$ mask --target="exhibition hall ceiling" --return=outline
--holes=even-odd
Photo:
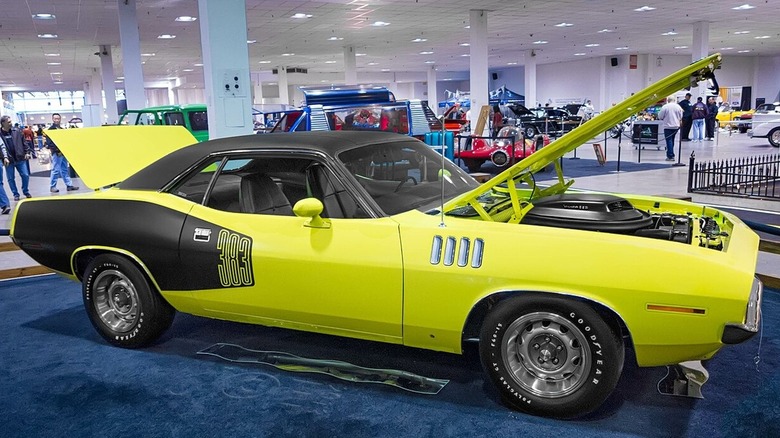
[[[489,63],[491,70],[523,64],[524,55],[533,52],[538,64],[626,54],[690,55],[694,22],[709,22],[710,51],[746,57],[780,54],[780,0],[723,0],[701,3],[660,0],[627,1],[623,0],[502,1],[486,0],[246,0],[249,56],[251,71],[269,70],[278,65],[308,69],[308,73],[331,74],[334,82],[343,79],[343,46],[355,46],[358,72],[402,72],[425,71],[435,64],[440,81],[449,73],[469,70],[469,10],[487,10]],[[98,45],[112,44],[115,73],[120,87],[123,73],[116,0],[6,0],[0,18],[0,89],[22,91],[80,90],[100,64]],[[186,87],[203,85],[198,0],[136,0],[145,82],[179,80]],[[177,17],[194,17],[195,21],[182,21]],[[35,14],[54,15],[36,18]]]

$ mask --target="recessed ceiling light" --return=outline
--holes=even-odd
[[[435,53],[432,51],[423,51],[418,53],[421,55],[429,55]]]
[[[432,60],[428,60],[423,63],[429,64],[433,64],[436,62]]]
[[[257,63],[261,64],[269,64],[272,62],[269,60],[262,60]]]
[[[573,26],[573,24],[565,22],[563,22],[561,23],[554,25],[557,27],[569,27]]]
[[[158,39],[173,39],[177,37],[175,35],[167,34],[162,34],[157,36]]]
[[[62,56],[58,53],[45,53],[44,56],[51,57],[57,57]]]
[[[366,54],[364,53],[356,53],[355,56],[357,57],[362,56],[366,56]]]
[[[547,44],[548,42],[549,41],[541,40],[537,40],[539,41],[534,41],[533,44]]]
[[[751,52],[751,50],[739,50],[738,53],[747,53]]]
[[[764,39],[771,38],[771,36],[767,35],[762,35],[764,36],[759,36],[753,37],[756,39]]]
[[[731,8],[734,10],[747,10],[755,8],[756,7],[749,4],[745,4],[735,7]]]
[[[33,14],[32,17],[33,19],[48,20],[53,20],[57,18],[54,14],[44,13],[36,13],[38,14]]]
[[[148,56],[146,57],[156,56],[156,53],[142,53],[141,56]]]
[[[332,60],[327,60],[329,61],[325,61],[325,64],[334,64],[338,61]]]
[[[747,34],[751,32],[749,31],[737,31],[733,33],[736,35]]]
[[[574,56],[584,56],[587,54],[585,53],[575,53]]]
[[[372,22],[371,26],[378,27],[388,26],[392,23],[381,21],[377,21],[373,23]]]
[[[257,42],[257,40],[247,40],[247,44],[253,44]]]
[[[622,46],[624,47],[618,47],[614,50],[627,50],[630,48],[626,46]]]
[[[411,41],[412,42],[416,42],[414,43],[421,42],[425,42],[428,40],[425,38],[416,38]]]
[[[670,31],[660,34],[663,36],[670,36],[677,35],[678,33],[674,31]]]
[[[643,12],[655,10],[657,8],[649,6],[646,5],[639,8],[634,9],[634,11]]]
[[[507,62],[507,65],[516,65],[519,63],[515,62]]]
[[[53,66],[57,65],[61,65],[61,62],[47,62],[47,65]]]
[[[282,53],[281,56],[285,56],[285,57],[289,56],[293,56],[296,54],[292,53]]]
[[[673,48],[678,49],[686,49],[689,47],[684,45],[683,45],[681,46],[676,46]]]
[[[46,34],[37,34],[38,38],[51,39],[59,38],[57,34],[44,33]]]
[[[586,44],[585,47],[597,47],[601,45],[599,44],[597,44],[593,43],[591,44]]]
[[[193,22],[197,20],[197,17],[189,16],[185,16],[180,16],[175,19],[175,21],[182,22]]]
[[[607,28],[603,29],[597,32],[600,33],[606,33],[613,32],[613,30],[609,29],[605,29]]]
[[[332,36],[327,39],[330,41],[340,41],[344,39],[343,37]]]

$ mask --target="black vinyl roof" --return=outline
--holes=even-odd
[[[160,159],[118,184],[118,188],[137,190],[159,190],[174,178],[205,157],[217,153],[242,150],[285,150],[316,151],[335,158],[342,151],[377,143],[386,143],[400,141],[411,141],[411,137],[395,133],[350,131],[314,131],[308,132],[258,134],[223,138],[197,143],[178,150]]]

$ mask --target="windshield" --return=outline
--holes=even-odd
[[[439,176],[444,175],[444,201],[471,190],[479,185],[476,181],[450,161],[445,159],[442,167],[442,157],[429,146],[421,142],[411,139],[407,141],[374,144],[342,152],[337,157],[386,214],[391,215],[414,209],[425,211],[434,208],[442,203],[442,180]]]

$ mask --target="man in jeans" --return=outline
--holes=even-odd
[[[674,97],[669,97],[666,104],[661,109],[658,115],[658,119],[663,121],[664,133],[666,141],[666,161],[675,161],[674,146],[674,141],[677,132],[680,128],[683,116],[683,110]]]
[[[19,129],[12,127],[12,122],[10,116],[5,115],[0,118],[0,133],[5,151],[4,154],[4,163],[7,174],[7,180],[15,201],[19,201],[20,197],[15,178],[15,172],[18,171],[21,178],[22,186],[22,192],[28,198],[32,198],[28,188],[29,182],[29,161],[32,151],[32,142],[27,140]]]
[[[56,186],[58,177],[61,177],[66,185],[67,191],[74,191],[79,189],[79,187],[73,185],[69,173],[68,162],[52,140],[47,137],[46,142],[46,147],[51,151],[51,160],[52,166],[50,180],[50,189],[51,193],[58,193],[59,191]],[[61,120],[61,115],[55,112],[52,116],[53,123],[48,129],[64,129],[60,126]]]

